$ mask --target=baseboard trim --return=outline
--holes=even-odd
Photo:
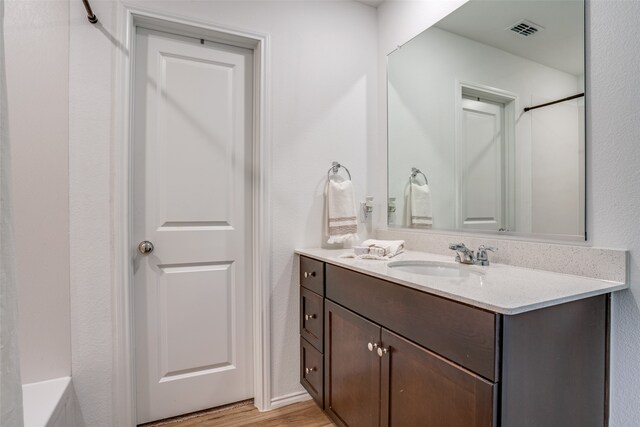
[[[305,391],[300,391],[272,398],[271,401],[270,409],[275,409],[289,405],[295,403],[306,401],[311,399],[311,396]]]

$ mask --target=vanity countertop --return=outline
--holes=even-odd
[[[517,267],[501,264],[492,264],[486,267],[476,266],[460,266],[480,274],[480,279],[476,274],[466,278],[455,278],[420,275],[401,271],[388,267],[388,263],[392,261],[420,260],[453,263],[453,257],[413,251],[406,251],[387,261],[349,258],[339,257],[344,254],[353,253],[353,249],[328,249],[315,248],[295,250],[298,254],[419,290],[501,314],[511,315],[625,289],[629,287],[627,283],[594,279],[578,276]]]

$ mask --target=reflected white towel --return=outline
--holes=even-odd
[[[349,180],[338,182],[334,180],[329,180],[327,185],[326,194],[327,222],[327,235],[329,244],[342,243],[356,237],[357,233],[356,208],[354,192],[352,182]]]
[[[428,184],[421,184],[411,183],[409,198],[410,210],[410,224],[414,227],[421,227],[430,226],[433,224],[431,199],[430,190]]]

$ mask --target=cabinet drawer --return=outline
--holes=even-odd
[[[300,335],[321,352],[323,351],[323,327],[324,323],[323,316],[324,316],[323,297],[320,296],[304,288],[300,288]]]
[[[499,318],[496,314],[443,298],[332,265],[326,264],[326,297],[422,346],[494,382],[498,382],[497,355],[496,349],[498,336]]]
[[[300,285],[324,297],[324,263],[316,260],[301,256],[300,259]]]
[[[300,340],[300,358],[301,364],[300,379],[301,383],[320,407],[324,409],[323,397],[324,393],[323,386],[323,380],[324,376],[323,367],[323,357],[321,353],[302,337]]]

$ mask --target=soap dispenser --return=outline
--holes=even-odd
[[[362,222],[367,222],[367,221],[373,212],[373,196],[366,196],[365,198],[365,202],[361,203],[362,217]]]

